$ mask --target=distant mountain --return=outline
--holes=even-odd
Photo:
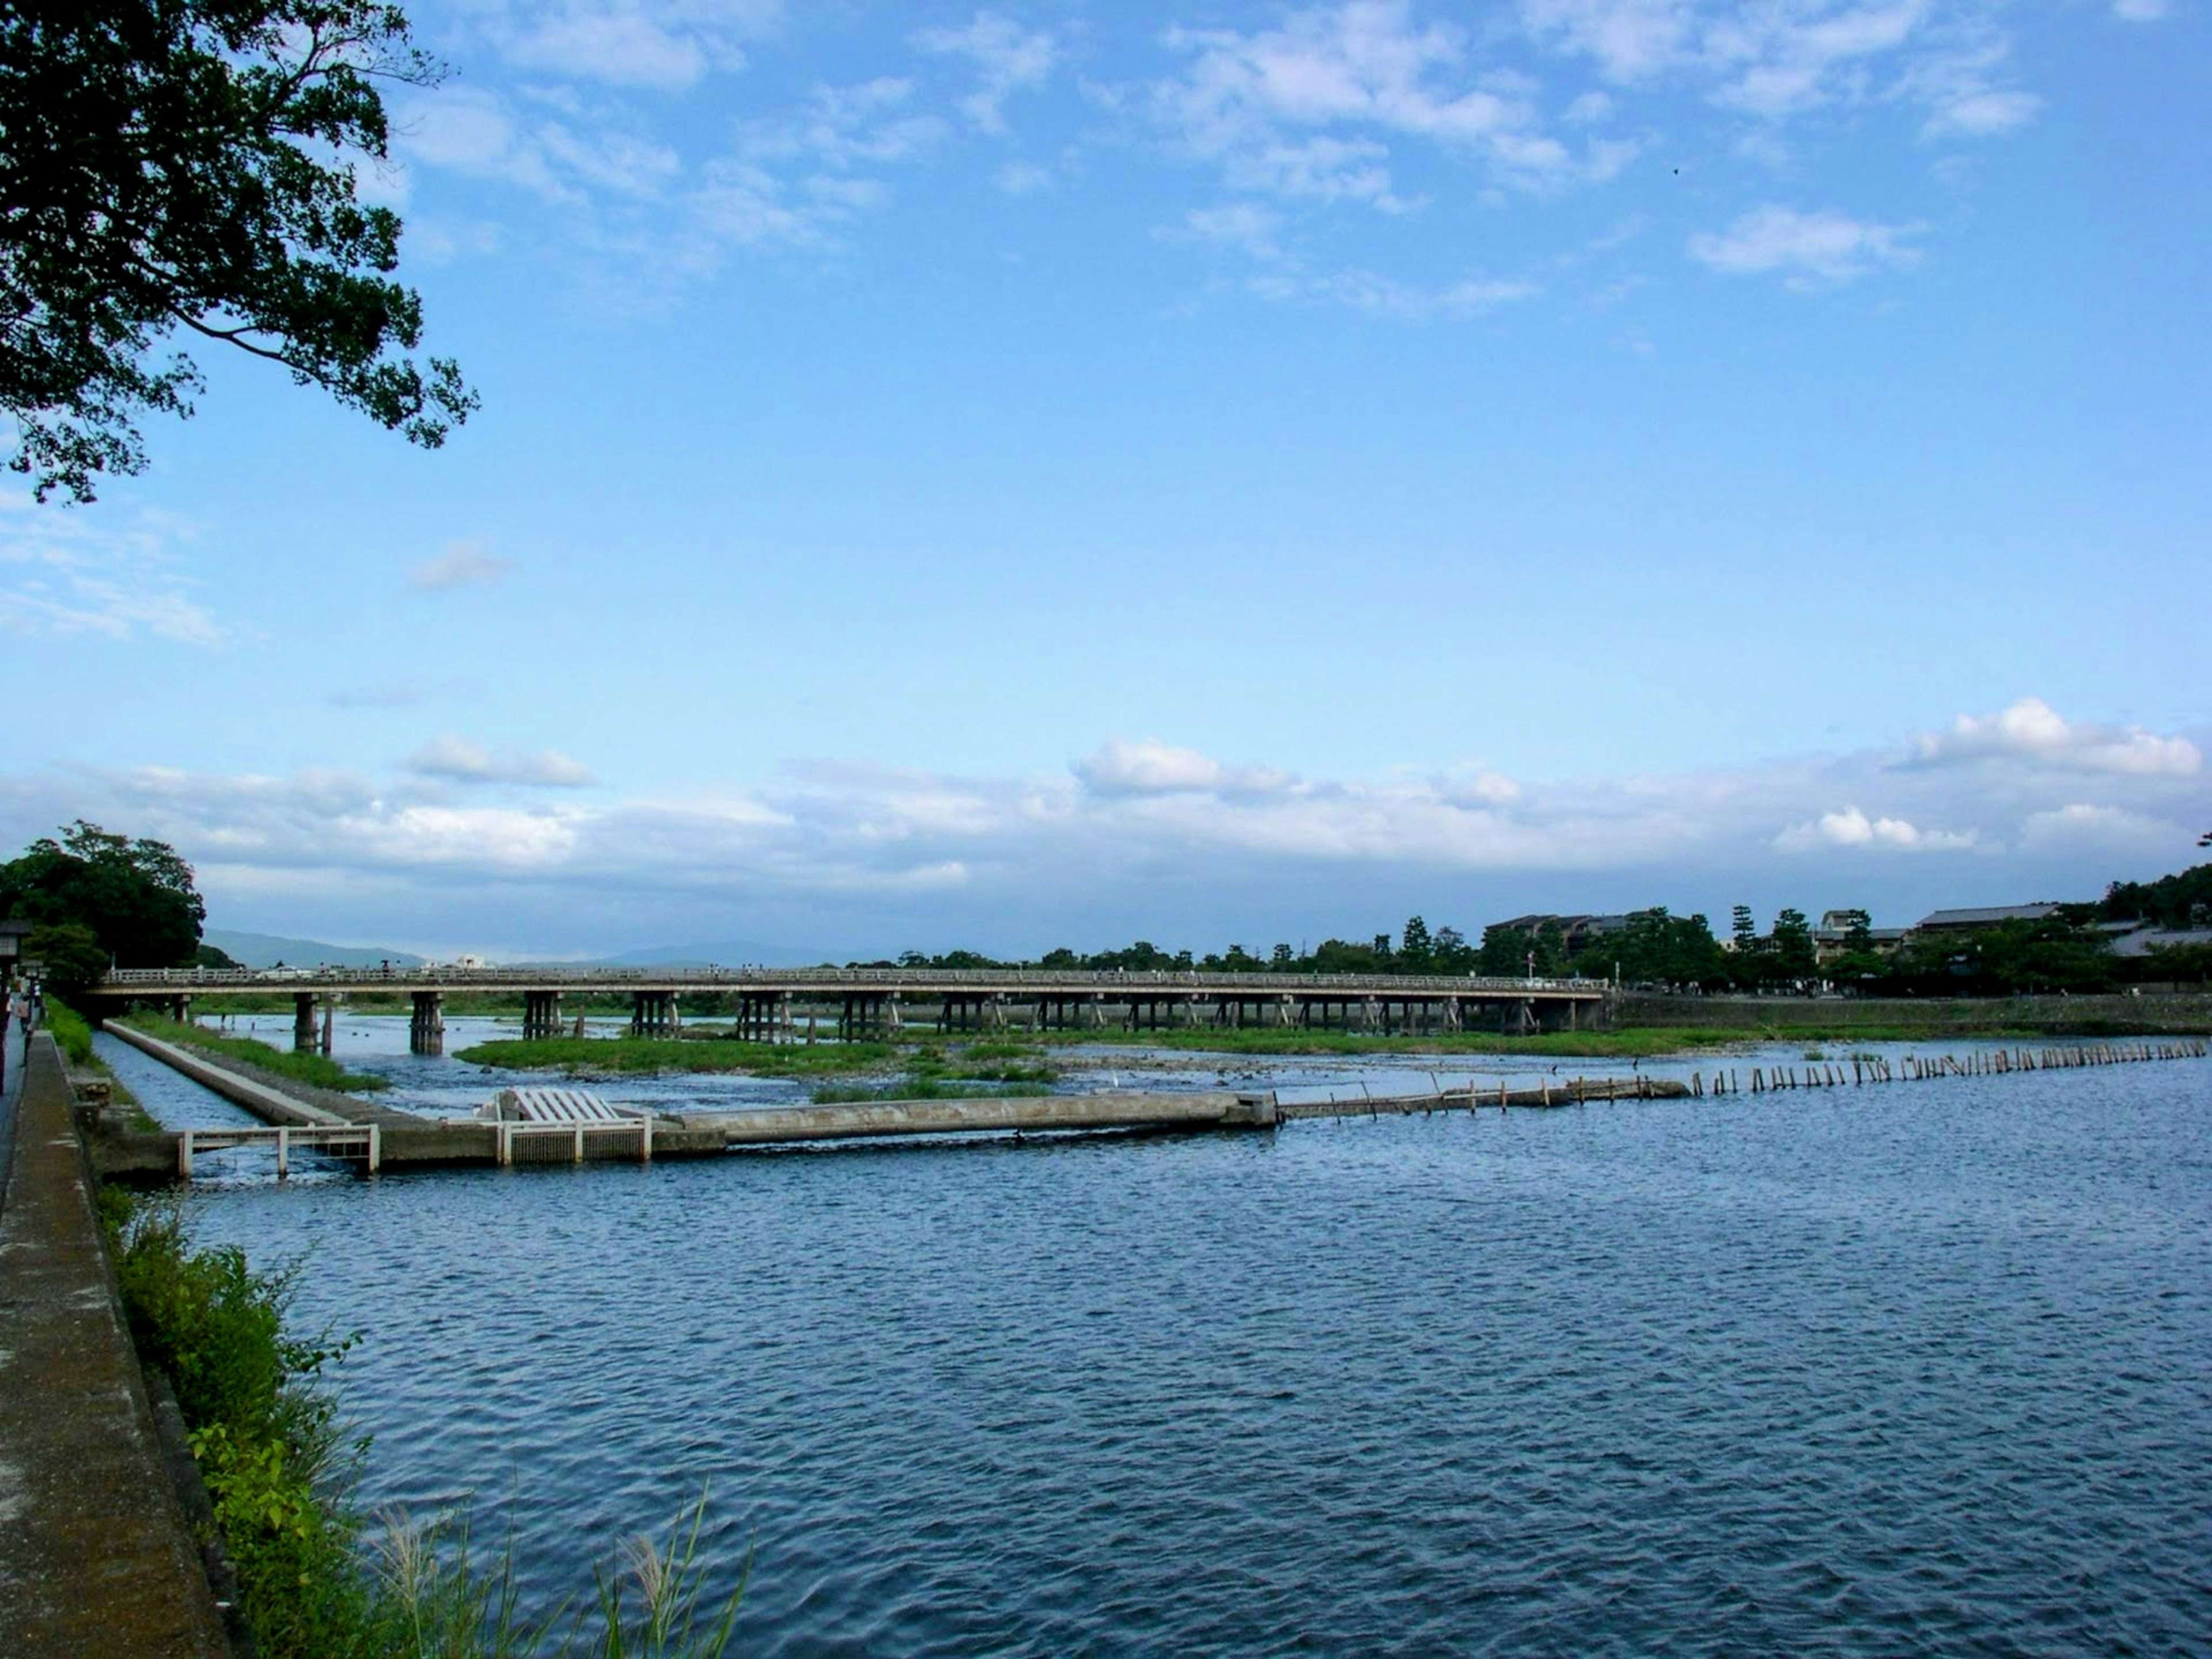
[[[734,968],[747,965],[770,967],[801,967],[817,964],[825,958],[758,942],[739,940],[641,949],[605,958],[598,965],[616,967],[686,968],[715,966]]]
[[[376,967],[387,960],[395,966],[408,967],[421,965],[426,958],[410,953],[381,947],[349,947],[304,939],[220,928],[204,929],[204,942],[216,947],[248,969],[263,969],[281,963],[289,967]]]

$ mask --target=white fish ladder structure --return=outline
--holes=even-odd
[[[477,1109],[477,1117],[489,1122],[497,1133],[497,1163],[503,1167],[514,1164],[518,1139],[528,1147],[544,1146],[548,1151],[524,1157],[526,1162],[559,1161],[559,1152],[565,1149],[577,1164],[586,1160],[588,1135],[602,1146],[610,1136],[635,1140],[640,1162],[651,1162],[654,1119],[649,1109],[613,1106],[594,1094],[578,1090],[550,1088],[502,1089],[491,1101]]]

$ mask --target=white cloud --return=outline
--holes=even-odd
[[[570,78],[666,92],[687,89],[711,70],[736,71],[746,64],[742,43],[772,30],[781,16],[781,0],[562,0],[550,6],[504,7],[487,0],[493,12],[487,32],[506,56],[520,66]]]
[[[2114,15],[2120,20],[2131,22],[2147,22],[2162,20],[2171,14],[2170,0],[2113,0],[2112,9]]]
[[[2069,721],[2039,699],[2029,696],[1989,716],[1959,715],[1947,730],[1923,734],[1915,741],[1915,763],[1929,767],[1991,760],[2025,762],[2069,771],[2192,777],[2202,769],[2202,755],[2194,743],[2180,736],[2160,737],[2136,725],[2124,727]]]
[[[1054,182],[1054,176],[1049,169],[1030,162],[1012,161],[1002,166],[994,176],[994,185],[1004,194],[1016,198],[1024,197],[1050,188]]]
[[[982,82],[979,89],[961,100],[962,111],[980,131],[995,135],[1006,131],[1003,106],[1015,91],[1038,87],[1048,80],[1058,59],[1058,46],[1050,33],[1026,28],[1002,14],[979,10],[968,25],[958,28],[941,27],[924,30],[914,36],[916,44],[927,52],[965,58],[975,64]]]
[[[1275,239],[1284,222],[1282,214],[1257,203],[1238,202],[1188,211],[1180,227],[1164,228],[1158,234],[1169,240],[1191,240],[1222,246],[1236,247],[1254,258],[1271,261],[1281,252]]]
[[[1695,33],[1695,7],[1686,0],[1522,0],[1520,10],[1524,24],[1540,37],[1552,39],[1571,52],[1595,58],[1606,77],[1622,83],[1644,80],[1680,64],[1689,55]]]
[[[2023,848],[2036,852],[2082,849],[2154,855],[2187,846],[2195,837],[2179,823],[2114,806],[2076,802],[2032,813],[2023,822],[2020,840]]]
[[[318,895],[375,892],[378,915],[414,915],[421,934],[472,906],[498,936],[586,943],[575,916],[594,910],[602,933],[634,944],[720,907],[784,903],[802,931],[831,897],[851,897],[859,927],[913,928],[918,944],[957,930],[994,944],[1011,916],[1103,915],[1170,901],[1188,912],[1190,943],[1207,939],[1217,890],[1237,890],[1243,907],[1331,914],[1412,886],[1479,896],[1493,918],[1521,908],[1606,905],[1690,888],[1705,903],[1763,887],[1807,895],[1841,880],[1858,899],[1917,915],[1935,903],[2098,892],[2109,879],[2185,858],[2203,805],[2200,776],[2158,768],[2105,770],[2087,798],[2081,769],[2045,763],[2047,740],[1999,769],[1908,763],[1878,750],[1661,775],[1530,782],[1476,768],[1334,779],[1300,777],[1261,763],[1236,764],[1157,739],[1111,739],[1064,768],[1028,776],[974,777],[830,763],[790,767],[766,787],[667,799],[579,791],[584,769],[559,753],[501,752],[448,734],[380,780],[337,769],[276,777],[196,774],[168,767],[0,775],[0,828],[27,839],[80,814],[172,842],[210,875],[210,891],[279,896],[289,909],[336,902]],[[935,921],[884,922],[884,904],[933,895],[943,903],[898,913]]]
[[[1902,818],[1887,816],[1871,817],[1855,805],[1785,830],[1774,839],[1778,851],[1802,852],[1820,848],[1859,848],[1893,852],[1970,851],[1977,848],[1979,837],[1973,832],[1950,832],[1923,830]]]
[[[552,749],[526,753],[495,754],[456,736],[446,735],[434,739],[410,755],[405,763],[406,769],[420,777],[465,784],[501,783],[540,787],[571,788],[588,786],[595,781],[587,768]]]
[[[473,88],[451,87],[415,95],[396,110],[394,143],[410,161],[512,185],[551,202],[577,207],[598,196],[646,200],[663,194],[684,170],[675,149],[632,131],[618,112],[563,109],[559,103],[525,112],[495,92]]]
[[[478,542],[461,540],[450,543],[443,551],[414,567],[409,573],[410,586],[425,592],[445,592],[471,586],[488,586],[498,585],[515,567],[514,560],[489,554]]]
[[[1276,300],[1321,300],[1341,304],[1370,315],[1411,322],[1467,319],[1532,297],[1540,291],[1534,284],[1516,280],[1470,278],[1431,288],[1407,284],[1370,270],[1352,270],[1317,275],[1273,273],[1249,278],[1246,287],[1261,297]]]
[[[1715,270],[1730,275],[1782,273],[1795,285],[1845,283],[1882,268],[1910,264],[1919,256],[1907,241],[1920,228],[1859,221],[1832,210],[1808,213],[1769,204],[1741,215],[1723,232],[1693,234],[1687,244],[1690,255]]]
[[[1229,767],[1195,750],[1169,745],[1152,738],[1133,743],[1114,738],[1073,768],[1076,775],[1091,792],[1104,796],[1157,794],[1185,792],[1244,795],[1277,793],[1291,787],[1295,781],[1288,775],[1262,767]]]
[[[1181,72],[1151,88],[1155,120],[1190,155],[1219,164],[1231,186],[1301,198],[1359,201],[1391,212],[1413,205],[1395,188],[1389,162],[1389,139],[1409,137],[1488,159],[1500,178],[1520,184],[1542,183],[1572,171],[1566,149],[1540,134],[1526,83],[1484,79],[1469,71],[1467,35],[1452,24],[1416,22],[1408,0],[1346,0],[1291,13],[1278,28],[1247,33],[1226,29],[1173,29],[1165,40],[1186,61]]]
[[[107,509],[72,510],[34,504],[28,496],[0,493],[0,631],[63,636],[90,635],[125,643],[148,637],[207,648],[224,644],[227,632],[193,593],[196,586],[173,547],[194,540],[195,532],[182,520],[143,511],[118,522]]]

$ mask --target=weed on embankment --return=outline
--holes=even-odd
[[[121,1022],[159,1041],[196,1048],[216,1057],[233,1059],[279,1077],[311,1086],[344,1092],[370,1092],[389,1088],[389,1080],[380,1076],[352,1073],[329,1057],[319,1054],[283,1050],[254,1039],[222,1035],[196,1024],[180,1023],[162,1016],[140,1012]]]

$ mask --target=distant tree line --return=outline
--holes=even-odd
[[[1555,920],[1490,925],[1476,945],[1450,925],[1431,929],[1419,914],[1408,918],[1397,935],[1378,933],[1364,943],[1331,938],[1310,948],[1280,942],[1259,953],[1239,944],[1201,956],[1145,941],[1092,953],[1058,947],[1035,959],[1001,960],[967,949],[848,965],[945,969],[1007,968],[1212,974],[1369,974],[1607,978],[1641,988],[1780,994],[1830,988],[1867,996],[1984,995],[2112,991],[2134,983],[2212,981],[2212,950],[2198,945],[2156,949],[2139,957],[2118,957],[2100,923],[2130,920],[2175,929],[2212,925],[2212,864],[2144,884],[2113,884],[2101,902],[2062,906],[2043,920],[2015,920],[1966,933],[1919,933],[1893,952],[1878,950],[1867,911],[1845,911],[1840,950],[1823,964],[1813,927],[1803,911],[1785,907],[1763,933],[1749,906],[1734,906],[1725,945],[1703,913],[1675,917],[1663,905],[1628,913],[1609,930],[1582,929],[1571,939]]]

